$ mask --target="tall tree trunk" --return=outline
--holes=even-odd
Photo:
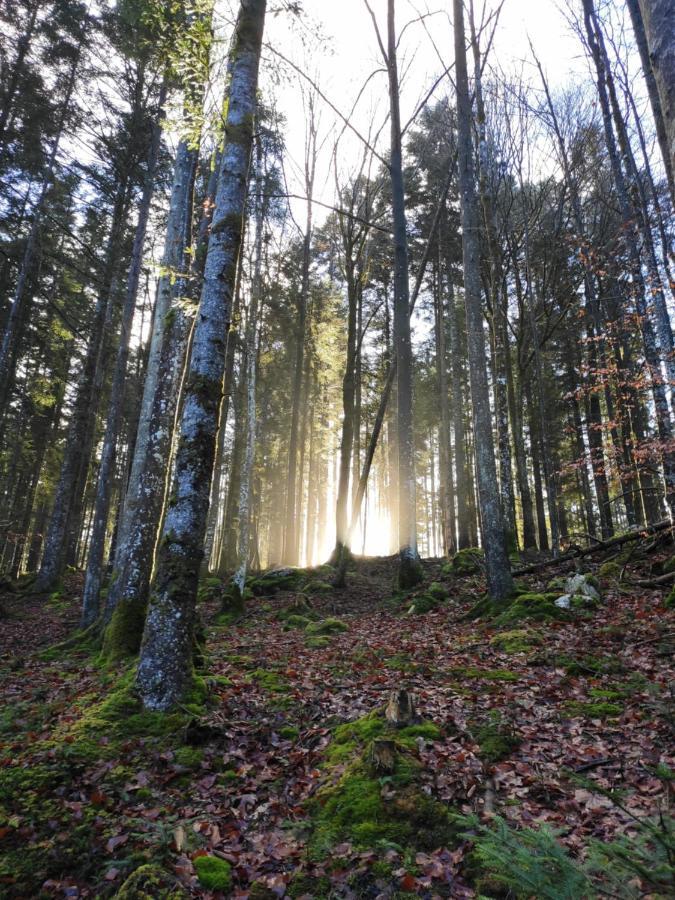
[[[239,596],[243,598],[250,553],[252,476],[256,442],[256,398],[257,338],[259,310],[263,302],[262,287],[263,227],[267,212],[267,201],[263,194],[262,147],[258,139],[256,159],[256,220],[254,246],[255,256],[249,306],[247,316],[245,341],[246,345],[246,442],[240,484],[239,513],[239,559],[233,582],[239,592]]]
[[[62,574],[74,493],[83,461],[84,452],[89,444],[87,437],[95,411],[95,389],[101,368],[106,329],[116,290],[116,271],[119,260],[120,245],[126,220],[128,201],[128,182],[126,178],[118,187],[115,202],[102,281],[105,286],[98,298],[90,330],[90,335],[80,380],[72,411],[61,468],[48,529],[45,537],[41,565],[33,587],[37,592],[51,590]]]
[[[605,139],[624,225],[624,235],[630,260],[635,304],[639,316],[646,361],[650,375],[659,437],[664,446],[663,463],[667,500],[671,515],[675,514],[675,456],[670,448],[672,440],[672,422],[661,370],[661,360],[658,350],[645,295],[646,288],[642,274],[641,260],[633,213],[613,131],[601,48],[598,38],[598,27],[592,0],[583,0],[584,16],[586,31],[596,71],[598,93],[602,115]],[[648,5],[662,12],[660,0],[650,0],[641,5],[653,63],[654,50],[649,37],[650,29],[644,7]],[[663,109],[669,138],[675,143],[675,131],[669,131],[667,110]],[[672,33],[675,24],[663,20],[664,34]],[[671,109],[673,128],[675,130],[675,111]],[[661,96],[661,87],[657,76],[657,83]],[[664,71],[668,71],[668,60],[665,65]]]
[[[58,151],[65,131],[76,80],[84,37],[78,46],[70,68],[64,98],[60,107],[56,134],[49,157],[40,193],[33,211],[32,224],[28,235],[11,307],[0,347],[0,421],[4,415],[13,384],[20,337],[28,318],[32,297],[29,293],[30,282],[35,270],[39,256],[39,240],[43,214],[49,190],[53,183],[57,162]]]
[[[135,685],[146,709],[167,710],[183,699],[191,687],[194,619],[199,572],[202,559],[225,362],[225,336],[228,329],[246,209],[246,197],[256,106],[256,97],[266,0],[242,0],[235,30],[229,100],[225,130],[226,139],[205,268],[205,274],[187,377],[171,496],[159,549],[157,570],[150,598]]]
[[[414,452],[412,362],[409,301],[407,233],[402,158],[402,148],[394,0],[387,0],[387,50],[383,51],[388,69],[391,132],[390,175],[391,179],[394,245],[394,347],[397,364],[397,432],[398,456],[399,585],[403,589],[411,588],[423,578],[417,549],[415,463]]]
[[[125,391],[127,380],[127,366],[132,325],[135,313],[145,240],[150,213],[150,207],[155,188],[155,178],[161,140],[161,123],[167,91],[166,78],[159,92],[157,113],[148,153],[146,174],[140,201],[123,307],[117,355],[112,380],[111,395],[98,474],[92,527],[82,603],[81,627],[88,627],[99,617],[99,597],[104,575],[104,555],[118,439],[125,402]]]
[[[675,170],[675,18],[672,0],[638,0],[643,23],[651,69],[656,84],[668,151],[671,177],[671,192]],[[672,200],[675,207],[675,193]]]
[[[466,48],[462,0],[453,0],[457,97],[459,181],[462,233],[464,283],[475,449],[475,453],[483,542],[485,553],[489,595],[497,602],[504,602],[512,592],[513,586],[505,540],[496,470],[485,353],[485,340],[480,282],[479,233],[479,221],[474,172],[471,133],[471,108],[467,69]]]

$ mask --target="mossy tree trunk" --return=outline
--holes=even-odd
[[[170,499],[159,548],[157,569],[151,593],[136,679],[137,690],[146,709],[166,711],[184,698],[191,688],[196,596],[203,552],[225,363],[226,335],[228,331],[245,215],[249,163],[252,147],[259,65],[267,0],[242,0],[235,28],[229,100],[225,130],[226,135],[205,268],[204,280],[186,381],[177,452]]]

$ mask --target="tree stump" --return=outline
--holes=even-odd
[[[401,728],[411,724],[417,720],[414,704],[414,697],[405,690],[401,689],[391,693],[385,710],[385,719],[392,725],[398,728]]]
[[[381,773],[390,774],[394,772],[396,764],[397,748],[395,741],[388,739],[379,739],[373,740],[371,747],[371,762],[373,767],[376,771]]]

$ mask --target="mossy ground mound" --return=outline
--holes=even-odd
[[[475,547],[462,549],[456,553],[449,564],[444,569],[444,574],[451,574],[457,576],[466,576],[480,574],[484,568],[484,549]]]
[[[514,629],[501,632],[493,636],[490,640],[490,645],[500,652],[511,654],[527,653],[543,643],[541,636],[531,629]]]
[[[422,769],[417,750],[417,740],[438,740],[442,735],[434,723],[422,722],[398,729],[389,725],[382,712],[378,711],[338,727],[325,755],[325,784],[317,793],[313,808],[313,834],[310,844],[310,855],[316,859],[328,856],[334,845],[347,840],[362,848],[375,848],[395,845],[400,848],[430,851],[440,847],[453,845],[456,833],[451,821],[449,808],[428,796],[422,789]]]
[[[194,866],[201,886],[208,890],[223,893],[229,892],[232,882],[231,866],[226,860],[213,856],[205,855],[197,857],[194,861]]]

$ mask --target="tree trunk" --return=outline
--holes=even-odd
[[[672,0],[639,0],[651,69],[657,89],[665,134],[671,179],[671,192],[675,170],[675,18]],[[673,203],[675,206],[675,194],[673,194]]]
[[[135,685],[146,709],[167,710],[185,698],[192,685],[193,633],[197,587],[205,534],[225,362],[225,336],[228,330],[245,214],[249,161],[252,148],[258,78],[266,0],[242,0],[236,26],[224,149],[201,296],[186,383],[172,491],[159,548],[157,569],[149,604]]]
[[[391,179],[394,245],[394,347],[397,364],[397,432],[398,456],[399,584],[402,589],[411,588],[423,578],[417,549],[415,462],[414,453],[412,363],[408,276],[408,253],[402,157],[402,150],[394,0],[387,0],[387,41],[386,60],[388,73],[391,127],[390,175]]]
[[[99,469],[82,603],[81,627],[86,628],[99,617],[99,597],[104,575],[104,555],[118,439],[124,407],[130,337],[135,311],[143,257],[143,252],[152,199],[155,187],[155,178],[161,139],[161,119],[167,92],[166,79],[160,90],[157,112],[147,158],[147,169],[138,211],[138,216],[126,286],[117,354],[112,380],[111,395]]]
[[[489,595],[497,602],[504,602],[512,592],[513,586],[505,540],[496,470],[485,353],[485,340],[480,282],[479,233],[479,221],[474,174],[471,134],[471,116],[462,0],[453,0],[457,96],[459,180],[462,234],[464,282],[475,452],[483,542],[485,553]]]

